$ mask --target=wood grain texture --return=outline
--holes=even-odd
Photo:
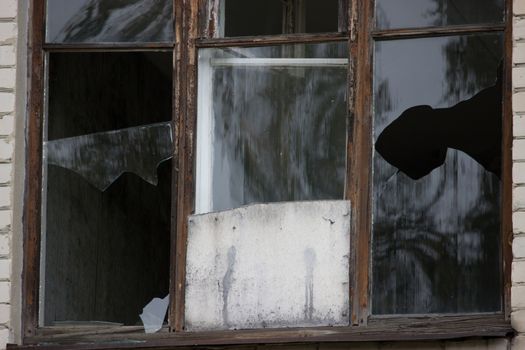
[[[510,324],[502,315],[493,315],[471,316],[444,316],[434,317],[381,319],[370,321],[367,327],[333,327],[269,329],[257,330],[200,332],[196,333],[189,332],[177,333],[164,331],[156,334],[147,334],[137,331],[137,327],[125,327],[120,329],[113,329],[84,331],[74,330],[72,334],[60,333],[53,329],[41,329],[37,336],[28,338],[25,346],[9,346],[8,349],[112,349],[124,348],[143,349],[157,347],[162,349],[192,346],[227,346],[249,344],[280,344],[350,342],[373,341],[403,341],[457,339],[473,337],[504,337],[514,334]]]
[[[42,172],[42,134],[44,79],[44,53],[42,49],[42,44],[44,40],[44,1],[34,0],[30,2],[30,26],[28,68],[29,76],[28,111],[26,161],[26,175],[24,187],[23,237],[24,243],[22,281],[22,328],[23,336],[33,336],[38,325],[39,281],[40,257],[41,196]]]
[[[421,38],[429,37],[448,36],[464,34],[500,32],[505,30],[505,24],[483,24],[481,25],[454,25],[417,28],[403,28],[399,29],[377,30],[372,32],[372,37],[376,40],[394,40],[398,39]]]

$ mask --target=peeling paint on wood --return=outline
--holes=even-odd
[[[312,326],[349,325],[349,299],[348,295],[350,234],[350,201],[333,201],[294,202],[252,205],[222,212],[191,216],[189,220],[188,248],[187,252],[185,322],[187,330],[243,329]]]

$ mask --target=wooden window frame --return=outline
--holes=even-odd
[[[8,346],[20,349],[42,348],[57,349],[97,349],[208,346],[299,343],[452,339],[481,336],[505,337],[513,332],[510,323],[511,251],[512,229],[511,215],[512,169],[511,147],[512,143],[511,75],[512,55],[512,0],[506,0],[504,24],[450,26],[407,29],[374,30],[374,1],[340,0],[339,33],[313,34],[287,34],[271,36],[217,38],[218,0],[174,0],[174,42],[165,44],[145,43],[119,44],[108,43],[86,44],[45,44],[45,0],[31,0],[28,57],[29,82],[26,135],[26,170],[23,221],[22,325],[23,346]],[[347,183],[345,197],[353,203],[352,208],[350,275],[351,321],[348,327],[317,327],[200,332],[185,332],[184,327],[184,298],[187,220],[194,206],[194,169],[197,80],[197,51],[201,48],[236,46],[243,47],[284,44],[325,42],[346,40],[349,51],[348,86],[348,115],[352,116],[347,147]],[[387,316],[370,316],[370,282],[371,232],[372,86],[373,41],[469,34],[488,32],[504,32],[504,47],[502,169],[501,235],[503,282],[503,312],[463,315]],[[91,327],[75,328],[39,327],[38,323],[42,165],[42,130],[44,103],[45,56],[50,52],[107,51],[148,51],[173,50],[173,118],[175,147],[172,198],[176,205],[172,211],[172,224],[170,280],[170,293],[172,300],[169,311],[170,328],[155,334],[144,334],[141,327],[126,326],[113,328]]]

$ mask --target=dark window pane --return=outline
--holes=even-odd
[[[500,217],[501,109],[501,73],[498,68],[502,58],[502,37],[498,35],[472,35],[455,37],[376,42],[374,89],[375,95],[373,181],[373,314],[407,314],[485,312],[501,310]]]
[[[224,36],[228,37],[239,36],[272,35],[291,33],[338,32],[338,0],[327,0],[323,1],[313,0],[222,0],[221,6],[222,14],[220,21]]]
[[[504,9],[504,0],[376,0],[376,26],[380,29],[453,25],[489,23],[499,23],[503,21]]]
[[[43,260],[44,264],[42,300],[44,304],[44,325],[67,321],[107,321],[132,325],[139,324],[142,308],[154,297],[164,297],[168,294],[169,276],[170,210],[172,140],[171,136],[172,53],[52,53],[49,57],[48,113],[44,152]]]
[[[46,41],[55,43],[68,42],[168,42],[173,40],[172,1],[158,0],[47,0]]]
[[[313,45],[293,45],[273,47],[234,49],[206,49],[200,51],[199,72],[199,106],[197,139],[197,177],[196,212],[206,212],[232,208],[255,202],[337,199],[343,199],[346,155],[346,82],[347,54],[345,42]]]

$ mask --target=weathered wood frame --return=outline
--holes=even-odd
[[[288,34],[284,35],[234,38],[217,38],[219,0],[174,0],[174,25],[175,39],[174,43],[102,44],[45,44],[45,0],[31,0],[28,58],[29,83],[26,132],[26,172],[23,220],[22,328],[24,345],[16,348],[85,349],[148,348],[157,347],[162,349],[200,345],[222,345],[293,343],[447,339],[481,336],[505,336],[512,332],[510,325],[510,281],[512,226],[511,217],[512,121],[511,98],[512,0],[506,0],[506,24],[469,25],[373,31],[374,1],[340,0],[339,33],[313,34]],[[351,324],[347,327],[330,327],[188,333],[184,331],[184,292],[187,227],[185,218],[192,212],[194,203],[194,168],[197,78],[197,52],[199,48],[212,47],[276,45],[286,43],[309,43],[347,40],[349,50],[348,87],[348,159],[346,198],[353,202],[353,210],[350,285],[349,293],[352,299]],[[370,282],[371,188],[372,67],[373,41],[479,33],[486,32],[505,32],[505,53],[503,91],[502,223],[501,227],[504,311],[500,313],[467,315],[429,315],[425,317],[370,317],[369,286]],[[174,69],[173,116],[175,148],[173,188],[173,201],[177,203],[172,213],[171,274],[170,290],[174,300],[170,307],[170,329],[154,335],[145,335],[140,327],[120,327],[111,329],[92,327],[70,329],[38,326],[41,187],[42,183],[42,130],[44,99],[44,60],[47,52],[68,51],[144,51],[148,50],[173,50]],[[56,345],[37,346],[44,343]]]

